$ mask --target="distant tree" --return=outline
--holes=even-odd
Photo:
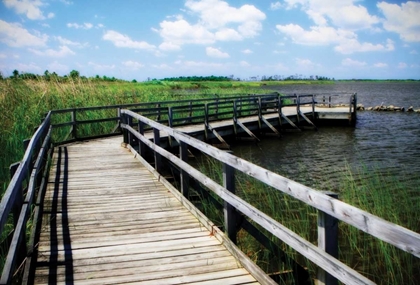
[[[47,70],[46,69],[44,73],[44,77],[48,82],[50,80],[50,76],[51,76],[50,72]]]
[[[134,83],[137,83],[137,80],[134,79],[130,82]]]
[[[16,79],[19,77],[19,71],[15,69],[12,73],[14,75],[12,76],[15,80]]]
[[[78,71],[76,70],[72,70],[69,75],[72,79],[76,79],[79,78],[80,75]]]
[[[4,78],[2,72],[0,70],[0,80],[3,80]]]

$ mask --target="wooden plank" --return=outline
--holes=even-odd
[[[53,273],[58,284],[63,284],[70,280],[91,284],[109,284],[124,282],[138,282],[144,280],[156,281],[162,279],[168,280],[177,276],[184,277],[204,275],[241,269],[241,273],[227,274],[223,278],[230,282],[237,277],[241,280],[256,281],[226,249],[215,236],[194,217],[165,186],[146,169],[139,164],[133,155],[117,143],[91,142],[87,144],[67,145],[68,161],[68,174],[63,175],[64,161],[60,166],[60,176],[57,180],[51,179],[45,196],[43,220],[38,248],[37,269],[35,273],[35,284],[48,284]],[[71,274],[69,273],[65,247],[71,244]],[[53,178],[57,173],[57,163],[54,162],[50,174]],[[107,153],[115,152],[119,154],[107,157]],[[82,152],[74,151],[83,145]],[[70,239],[64,236],[70,232]],[[52,224],[58,228],[51,229]],[[89,151],[95,149],[95,154]],[[51,253],[52,245],[55,251]],[[83,157],[83,153],[90,153]],[[128,168],[122,167],[126,163]],[[61,195],[68,194],[65,198]],[[77,155],[77,159],[71,155]]]

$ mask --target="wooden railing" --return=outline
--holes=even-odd
[[[132,119],[139,120],[138,131],[142,133],[147,130],[153,130],[155,135],[154,142],[159,143],[159,130],[169,130],[176,141],[180,140],[184,160],[187,156],[185,150],[188,143],[191,138],[179,140],[178,136],[185,137],[181,134],[173,133],[173,129],[167,126],[177,126],[194,123],[204,123],[209,129],[211,122],[226,118],[234,118],[238,124],[238,119],[254,114],[259,116],[260,123],[264,123],[264,115],[277,112],[281,114],[282,106],[293,105],[299,107],[299,97],[295,96],[290,100],[276,94],[260,95],[234,96],[229,97],[206,99],[169,101],[67,109],[50,111],[36,131],[28,144],[23,160],[11,166],[11,181],[2,198],[0,206],[0,234],[5,235],[6,224],[11,226],[10,235],[5,241],[7,253],[1,277],[0,284],[9,284],[13,276],[26,260],[24,275],[28,276],[32,262],[32,256],[36,243],[36,237],[39,230],[39,218],[42,213],[43,192],[47,181],[48,164],[52,151],[52,146],[82,140],[118,135],[122,134],[121,127],[125,130],[124,137],[127,141],[130,132],[132,138],[141,136],[132,129]],[[187,176],[191,175],[189,168],[180,168],[183,178],[184,192],[187,188]],[[241,210],[243,206],[237,203],[236,197],[225,201]],[[98,124],[105,124],[100,128],[94,128],[95,134],[83,127]],[[202,143],[198,147],[213,153],[214,148]],[[146,145],[150,146],[150,142],[141,142],[139,151],[144,154]],[[168,154],[156,152],[156,168],[160,167],[159,157]],[[26,241],[26,235],[28,227],[31,233],[30,241]],[[227,155],[232,160],[242,164],[240,159]],[[231,167],[237,168],[236,164],[227,164],[227,173]],[[213,189],[222,189],[211,184]],[[133,111],[121,110],[127,107]],[[127,121],[121,125],[122,118]],[[248,230],[253,226],[248,223]],[[34,226],[29,226],[29,220]],[[321,203],[330,203],[322,200]],[[60,130],[66,130],[59,134]],[[239,168],[243,171],[247,168]]]
[[[22,161],[11,166],[12,178],[10,183],[3,196],[0,206],[0,231],[3,235],[6,223],[12,219],[13,230],[10,231],[12,235],[8,239],[8,250],[0,281],[0,284],[10,284],[14,273],[16,269],[22,266],[25,261],[31,263],[30,257],[27,261],[28,252],[32,252],[35,246],[34,241],[36,232],[41,224],[37,223],[40,216],[42,205],[42,191],[45,189],[47,181],[48,162],[51,155],[51,113],[49,113],[41,125],[36,131],[29,143]],[[35,225],[32,229],[31,233],[31,237],[28,244],[26,237],[28,226],[28,220]],[[29,275],[29,270],[24,272]],[[33,219],[29,219],[32,214]]]
[[[420,235],[403,227],[393,224],[373,215],[316,190],[293,181],[247,161],[218,149],[182,133],[128,110],[121,110],[122,126],[124,133],[124,142],[128,144],[135,141],[139,148],[140,155],[145,155],[148,151],[152,151],[154,155],[154,166],[157,172],[160,172],[163,166],[162,157],[179,168],[181,185],[180,192],[187,196],[190,179],[194,179],[212,191],[218,196],[225,201],[225,231],[231,239],[235,241],[237,231],[235,222],[236,210],[258,224],[279,239],[313,262],[329,274],[346,284],[375,284],[368,279],[327,253],[323,244],[318,247],[303,238],[232,193],[234,177],[234,169],[254,178],[319,210],[324,215],[335,218],[352,226],[415,256],[420,258]],[[220,185],[187,163],[187,150],[189,146],[223,163],[223,170],[224,184]],[[160,132],[164,132],[179,144],[180,150],[180,156],[178,157],[160,147]],[[154,137],[152,141],[144,136],[145,125],[153,129]],[[133,128],[131,124],[138,124],[138,131]],[[320,236],[325,236],[325,230]],[[130,146],[133,151],[137,150]],[[326,276],[322,274],[318,276]]]

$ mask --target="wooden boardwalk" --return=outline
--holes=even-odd
[[[58,147],[55,151],[44,203],[44,210],[35,275],[35,284],[101,284],[130,283],[153,284],[215,284],[259,284],[256,280],[212,233],[211,233],[181,204],[179,200],[121,145],[122,138],[118,137]]]

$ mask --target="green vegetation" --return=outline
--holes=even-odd
[[[339,227],[339,259],[378,284],[416,284],[420,277],[420,273],[415,269],[420,268],[420,259],[393,246],[379,240],[341,221]],[[420,214],[418,210],[420,206],[420,201],[415,194],[407,190],[406,185],[396,179],[392,180],[379,174],[375,174],[372,179],[359,181],[353,178],[357,176],[347,167],[343,173],[339,199],[347,203],[358,207],[384,219],[420,233]],[[246,201],[317,246],[317,210],[287,195],[241,173],[236,174],[236,194]],[[238,234],[238,244],[243,251],[262,268],[268,272],[287,272],[291,269],[286,264],[278,263],[279,257],[273,256],[270,251],[262,246],[245,231],[241,230]],[[223,225],[223,211],[220,204],[211,202],[215,199],[222,203],[218,197],[212,199],[204,199],[202,204],[197,206],[218,225]],[[316,266],[288,246],[280,242],[268,232],[260,228],[265,234],[290,256],[310,271],[311,276],[316,276]],[[202,159],[198,163],[200,170],[219,183],[222,183],[221,164],[207,157]],[[286,279],[293,279],[290,272],[283,275]],[[285,284],[295,284],[291,282]]]

